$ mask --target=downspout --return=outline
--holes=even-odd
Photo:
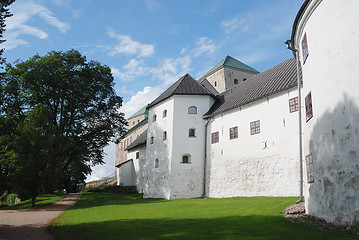
[[[296,49],[292,46],[292,41],[288,39],[285,43],[287,44],[287,48],[291,50],[292,50],[294,56],[296,61],[297,72],[297,76],[298,96],[298,108],[299,128],[299,157],[300,177],[300,198],[297,202],[297,204],[301,202],[303,202],[304,198],[303,197],[303,166],[302,145],[302,117],[301,96],[301,82],[299,64],[300,66],[298,50]]]
[[[206,197],[206,180],[207,164],[207,129],[208,125],[211,120],[211,118],[209,118],[206,123],[205,126],[205,145],[204,152],[205,150],[204,155],[204,167],[203,184],[203,192],[202,197]]]

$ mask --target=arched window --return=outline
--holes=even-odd
[[[195,137],[195,130],[196,129],[193,128],[189,129],[189,137]]]
[[[163,133],[163,140],[164,142],[167,138],[167,132],[165,130]]]
[[[188,114],[197,114],[197,108],[194,106],[192,106],[188,108]]]
[[[159,166],[159,160],[157,158],[155,161],[155,168],[158,168]]]
[[[234,79],[234,84],[238,84],[238,79]]]
[[[163,116],[161,117],[165,118],[167,115],[167,111],[166,108],[163,112]]]
[[[155,113],[153,116],[153,122],[156,122],[157,116]]]
[[[180,163],[185,163],[189,164],[190,162],[190,155],[186,154],[182,156],[182,162]]]

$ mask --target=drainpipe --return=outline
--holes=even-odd
[[[205,150],[204,157],[204,167],[203,184],[203,192],[202,197],[206,197],[206,178],[207,162],[207,129],[208,125],[211,120],[211,118],[209,118],[206,123],[205,126],[205,148],[204,152]]]
[[[299,156],[300,176],[300,198],[297,202],[297,204],[301,202],[303,202],[303,169],[302,142],[302,121],[301,94],[301,83],[300,74],[299,63],[300,65],[298,50],[296,49],[292,46],[292,40],[288,40],[284,43],[286,44],[288,49],[292,51],[296,61],[297,72],[297,76],[298,96],[298,108],[299,128]]]

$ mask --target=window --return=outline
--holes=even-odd
[[[260,120],[256,120],[258,121],[254,121],[250,123],[250,129],[251,135],[257,134],[260,133]]]
[[[308,92],[310,93],[306,96],[305,100],[306,116],[306,122],[307,122],[313,117],[312,102],[311,92]]]
[[[126,138],[124,141],[124,150],[125,150],[127,146],[126,143]]]
[[[234,84],[238,84],[238,79],[234,79]]]
[[[127,138],[127,147],[128,147],[130,143],[129,142],[129,138]]]
[[[213,135],[211,136],[212,140],[212,144],[220,142],[219,141],[219,132],[218,131],[211,134]]]
[[[217,82],[215,80],[215,86],[217,86]]]
[[[135,121],[133,121],[133,125],[135,125]]]
[[[296,98],[289,99],[289,107],[290,113],[298,111],[298,97],[294,97]]]
[[[167,132],[165,130],[163,133],[163,140],[164,142],[167,138]]]
[[[154,123],[155,121],[156,123],[157,116],[158,115],[154,114],[152,119]]]
[[[130,145],[132,142],[132,135],[130,138]]]
[[[189,137],[195,137],[195,130],[196,129],[193,128],[189,129]]]
[[[313,155],[309,154],[305,156],[306,160],[307,176],[307,182],[309,183],[313,183],[314,181],[314,172],[312,156]]]
[[[229,129],[230,136],[230,140],[238,138],[238,127],[236,126],[237,127],[233,127]]]
[[[136,159],[139,159],[139,152],[136,152]]]
[[[167,110],[164,110],[163,112],[163,116],[161,117],[165,118],[167,115]]]
[[[155,168],[158,168],[159,166],[159,160],[157,158],[155,161]]]
[[[301,43],[302,47],[303,63],[304,64],[309,54],[307,40],[306,32],[304,35]]]
[[[182,162],[180,163],[186,163],[186,164],[190,163],[190,155],[183,155],[182,158]]]
[[[154,137],[152,137],[154,136],[150,137],[150,144],[153,144],[154,142]]]
[[[243,82],[247,80],[246,78],[243,78]]]
[[[188,114],[197,114],[197,108],[194,106],[192,106],[188,108]]]

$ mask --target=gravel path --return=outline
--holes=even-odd
[[[64,211],[74,204],[80,199],[82,195],[77,193],[71,193],[61,200],[53,204],[43,208],[34,210],[0,210],[0,240],[36,240],[55,240],[55,238],[47,229],[47,225]]]

